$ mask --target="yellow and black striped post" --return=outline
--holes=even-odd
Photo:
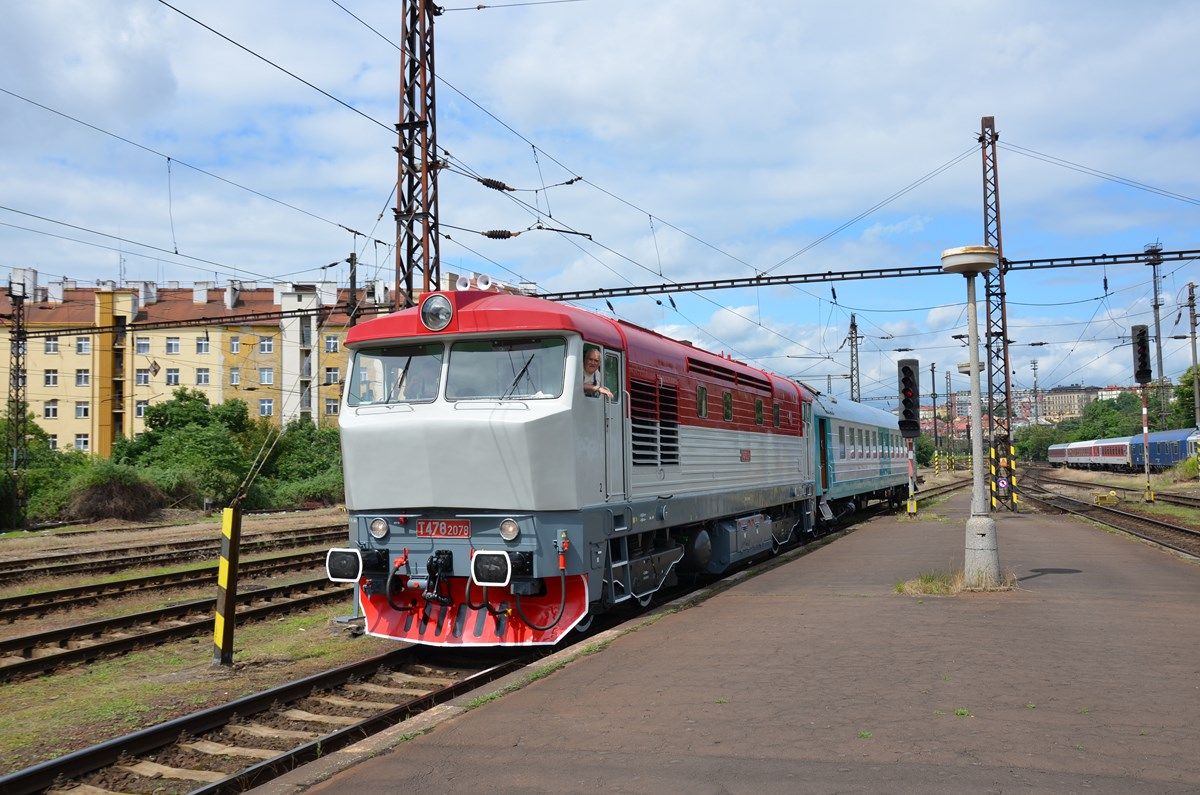
[[[234,646],[235,610],[237,595],[237,580],[240,542],[241,518],[240,506],[235,505],[222,510],[222,533],[218,574],[218,591],[214,621],[214,663],[230,667],[233,662]]]
[[[1019,496],[1017,478],[1017,472],[1015,446],[1010,445],[1009,450],[1010,474],[1010,490],[1012,508],[1015,512],[1020,501]]]

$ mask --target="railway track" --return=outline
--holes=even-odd
[[[193,569],[142,576],[0,598],[0,622],[10,623],[20,619],[45,615],[53,611],[74,608],[82,603],[92,604],[102,600],[119,598],[136,594],[214,583],[218,567],[216,563]],[[239,567],[240,577],[249,578],[318,566],[325,560],[325,550],[304,552],[256,560],[241,560]]]
[[[427,662],[428,650],[407,647],[371,659],[318,674],[166,722],[34,766],[0,778],[0,792],[18,794],[84,786],[83,792],[229,793],[243,792],[303,764],[335,751],[516,670],[534,657],[526,651],[506,655],[483,666],[460,662],[450,665]]]
[[[1106,506],[1096,505],[1085,501],[1048,491],[1039,485],[1039,481],[1026,479],[1024,495],[1029,499],[1051,509],[1066,512],[1118,529],[1167,548],[1190,555],[1200,557],[1200,531],[1142,515]]]
[[[1144,489],[1131,487],[1058,478],[1048,477],[1040,472],[1037,476],[1042,482],[1071,486],[1084,489],[1090,488],[1115,491],[1125,493],[1141,494]],[[1154,495],[1157,501],[1193,508],[1200,509],[1200,497],[1188,495],[1156,491]]]
[[[89,661],[212,631],[215,598],[189,601],[178,605],[79,624],[74,626],[8,638],[0,641],[0,682],[35,673],[43,673],[65,665]],[[351,588],[342,584],[330,582],[323,576],[292,584],[243,592],[238,595],[237,619],[239,623],[301,609],[338,599],[349,599]]]
[[[200,539],[189,541],[163,541],[161,551],[143,552],[147,545],[136,548],[115,548],[38,556],[37,560],[9,561],[0,565],[0,582],[38,577],[80,573],[97,574],[157,564],[176,564],[186,560],[215,555],[219,549],[219,540]],[[249,554],[282,548],[307,546],[344,540],[347,532],[344,523],[257,534],[242,539],[241,548],[242,553]]]

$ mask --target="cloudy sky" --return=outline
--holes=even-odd
[[[980,117],[997,118],[1005,256],[1012,259],[1136,252],[1157,241],[1167,250],[1200,249],[1200,57],[1194,44],[1200,5],[1184,2],[947,2],[823,4],[786,0],[593,0],[483,9],[452,0],[437,21],[439,139],[455,166],[440,177],[443,270],[476,271],[549,291],[698,279],[938,264],[941,250],[982,240]],[[47,278],[156,280],[313,279],[355,247],[369,276],[391,279],[393,238],[390,195],[394,182],[400,3],[377,0],[177,0],[175,10],[157,0],[0,0],[6,23],[0,27],[0,267],[33,266]],[[863,396],[894,395],[895,359],[913,355],[942,373],[967,357],[952,335],[965,332],[963,279],[941,276],[834,284],[784,287],[680,295],[613,300],[618,316],[817,384],[848,371],[846,331],[852,312],[859,322]],[[1152,322],[1150,268],[1115,266],[1012,273],[1007,280],[1015,387],[1032,386],[1031,358],[1040,361],[1040,385],[1129,383],[1128,325]],[[1162,266],[1165,371],[1178,378],[1190,361],[1178,308],[1200,265],[1177,261]],[[478,230],[524,230],[539,220],[592,235],[592,240],[536,230],[507,241],[488,241]],[[501,180],[523,191],[505,195],[479,185],[467,172]],[[184,13],[296,75],[290,77],[190,19]]]

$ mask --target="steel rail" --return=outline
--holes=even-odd
[[[212,631],[211,614],[216,600],[212,598],[186,602],[180,605],[137,613],[110,619],[103,619],[69,627],[0,640],[0,654],[10,659],[0,661],[0,681],[35,672],[42,672],[61,666]],[[238,622],[283,612],[289,612],[299,607],[348,596],[352,589],[322,578],[239,594],[238,605],[283,598],[287,601],[238,610],[236,615]],[[33,656],[40,647],[76,643],[120,630],[169,621],[184,621],[183,617],[202,611],[206,613],[205,617],[166,627],[152,628],[135,634]],[[319,591],[314,594],[306,593],[315,589]]]
[[[229,702],[192,713],[61,756],[0,777],[0,791],[16,795],[44,791],[59,781],[88,774],[117,762],[123,757],[152,752],[172,744],[182,735],[196,735],[222,727],[238,716],[244,717],[261,713],[275,704],[292,703],[322,689],[339,686],[354,679],[368,676],[382,668],[399,664],[416,656],[416,647],[405,647],[369,659],[316,674]]]
[[[92,603],[101,599],[119,597],[213,582],[219,565],[214,563],[188,570],[142,576],[0,598],[0,622],[9,622],[31,615],[38,615],[74,606],[81,601]],[[240,576],[251,577],[291,570],[321,563],[325,559],[326,551],[313,551],[255,560],[243,560],[240,565]]]
[[[1175,525],[1148,517],[1108,507],[1090,504],[1085,501],[1047,491],[1040,495],[1031,491],[1026,494],[1030,499],[1043,505],[1112,527],[1163,547],[1186,554],[1200,557],[1200,531]],[[1181,535],[1188,541],[1194,542],[1190,547],[1153,535],[1138,529],[1138,525],[1147,526]],[[1119,517],[1124,521],[1119,521],[1112,517]]]
[[[165,551],[136,555],[129,549],[108,549],[58,556],[63,562],[17,568],[0,569],[0,581],[82,572],[91,573],[104,573],[159,563],[173,563],[207,554],[215,555],[219,549],[219,542],[208,539],[197,541],[185,541],[148,545],[163,547]],[[270,538],[253,537],[241,545],[242,552],[249,553],[284,547],[298,547],[343,539],[347,531],[344,525],[331,525],[325,530],[306,533],[302,535],[272,534]],[[98,557],[103,555],[120,557]]]
[[[1039,473],[1038,477],[1042,482],[1053,483],[1081,488],[1095,488],[1140,494],[1144,489],[1117,485],[1090,482],[1048,477]],[[1175,493],[1155,491],[1154,495],[1156,500],[1187,507],[1200,508],[1200,497]]]

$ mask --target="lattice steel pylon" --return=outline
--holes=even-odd
[[[28,456],[27,436],[28,428],[25,369],[26,347],[25,299],[24,282],[19,287],[10,281],[9,294],[12,311],[10,321],[10,378],[7,408],[7,439],[11,494],[10,515],[11,529],[23,529],[25,524],[25,481],[24,477]]]
[[[859,365],[858,345],[859,339],[856,316],[851,314],[848,337],[850,345],[850,401],[861,402],[861,387]]]
[[[1005,273],[1008,265],[1003,257],[997,150],[997,135],[993,116],[982,117],[980,137],[983,173],[984,244],[994,247],[998,252],[999,267],[985,273],[987,316],[986,331],[987,387],[990,474],[989,481],[992,508],[1016,509],[1018,503],[1014,449],[1011,440],[1011,403],[1010,364],[1005,297]]]
[[[422,272],[422,290],[440,289],[440,241],[438,223],[438,197],[437,178],[440,165],[437,155],[434,47],[434,18],[444,11],[430,0],[404,0],[400,61],[400,119],[396,126],[398,135],[397,206],[394,210],[397,236],[395,288],[393,302],[397,309],[413,305],[414,275],[418,269]]]

